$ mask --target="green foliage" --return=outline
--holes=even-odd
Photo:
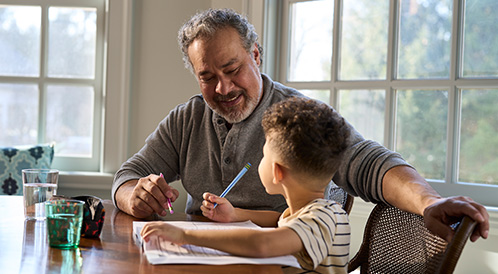
[[[469,77],[498,76],[498,47],[496,46],[498,42],[498,18],[496,11],[498,8],[498,1],[494,0],[466,0],[465,21],[463,71],[464,76]]]
[[[448,103],[446,91],[428,90],[407,90],[398,92],[397,133],[397,143],[396,150],[402,154],[412,165],[414,165],[423,176],[429,179],[433,179],[444,180],[444,175],[446,160],[446,137],[447,109]]]
[[[460,149],[460,153],[459,180],[461,181],[490,184],[498,184],[498,168],[497,170],[498,159],[497,155],[498,149],[498,110],[495,105],[498,100],[498,89],[493,90],[467,90],[463,91],[462,100],[462,113]]]

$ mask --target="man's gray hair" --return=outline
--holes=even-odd
[[[260,55],[260,61],[262,61],[262,57],[263,51],[261,46],[257,43],[258,37],[253,25],[243,16],[230,9],[208,9],[195,15],[181,27],[178,33],[178,42],[183,54],[183,60],[186,68],[193,72],[192,65],[188,55],[188,47],[198,38],[212,38],[218,31],[227,27],[232,27],[238,32],[243,46],[249,53],[256,42]]]

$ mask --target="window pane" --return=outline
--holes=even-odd
[[[450,69],[451,39],[453,0],[408,0],[406,1],[401,1],[400,30],[398,49],[398,78],[448,78]]]
[[[445,172],[447,141],[446,141],[448,106],[448,92],[439,90],[403,90],[398,92],[397,102],[396,131],[396,150],[411,164],[416,167],[420,174],[427,179],[445,180]]]
[[[466,182],[490,184],[498,185],[498,134],[498,108],[496,108],[496,102],[498,102],[498,89],[490,90],[462,90],[462,105],[461,128],[459,170],[459,181]]]
[[[48,75],[52,77],[77,78],[95,78],[96,36],[96,9],[90,8],[65,8],[51,7],[49,10],[49,45],[48,68]]]
[[[46,140],[50,142],[55,141],[56,156],[67,156],[92,157],[92,134],[94,106],[94,92],[92,87],[78,86],[54,86],[47,86],[47,101]]]
[[[330,104],[330,91],[328,90],[314,90],[308,89],[306,90],[300,90],[300,92],[309,97],[315,99],[319,100],[327,104]]]
[[[498,1],[494,0],[466,0],[465,5],[463,60],[463,77],[473,77],[498,76],[498,36],[495,34],[498,33],[498,17],[496,13],[498,6]]]
[[[386,79],[387,48],[388,34],[389,4],[389,0],[375,1],[365,0],[359,1],[343,1],[341,41],[341,55],[339,67],[339,79],[344,80],[355,80]]]
[[[40,60],[40,37],[41,7],[19,6],[0,6],[0,75],[9,76],[39,76]]]
[[[331,79],[332,36],[333,14],[333,1],[329,0],[324,0],[320,1],[310,1],[291,4],[290,41],[289,71],[287,77],[289,81],[327,81]]]
[[[356,129],[359,132],[367,139],[371,139],[383,144],[384,140],[385,102],[385,90],[341,90],[339,94],[340,98],[339,111]]]
[[[37,85],[21,84],[0,84],[0,146],[32,145],[37,143],[38,130],[38,125],[37,121],[39,108],[38,105],[38,94],[39,94]]]

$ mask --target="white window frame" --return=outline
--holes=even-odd
[[[9,0],[0,0],[0,4],[13,5],[23,5],[42,6],[46,13],[46,5],[67,7],[71,6],[80,7],[99,6],[98,18],[105,18],[102,22],[98,22],[98,41],[97,48],[103,49],[97,51],[97,58],[101,59],[103,63],[95,72],[99,82],[101,91],[95,94],[100,97],[99,103],[95,105],[97,115],[95,117],[101,121],[94,141],[98,149],[94,153],[96,160],[89,168],[81,168],[78,162],[74,162],[69,165],[61,158],[55,157],[52,167],[61,169],[59,187],[73,189],[106,190],[110,191],[114,173],[127,158],[128,153],[129,131],[128,127],[129,115],[129,104],[131,72],[132,26],[133,0]],[[41,46],[44,51],[46,40]],[[18,83],[20,77],[15,77]],[[39,127],[41,131],[43,127]]]
[[[436,79],[404,80],[396,79],[396,59],[398,35],[397,22],[399,22],[399,2],[395,0],[390,0],[388,42],[387,72],[385,80],[378,80],[342,81],[338,79],[338,61],[340,41],[341,7],[342,1],[334,0],[333,54],[330,81],[304,82],[287,81],[287,59],[290,40],[289,31],[289,8],[291,3],[308,1],[306,0],[285,0],[281,2],[277,1],[267,0],[265,8],[265,39],[274,38],[265,41],[266,50],[265,62],[270,64],[263,68],[263,70],[285,85],[300,89],[325,89],[330,90],[330,104],[340,112],[339,100],[339,90],[368,90],[381,89],[386,91],[385,127],[384,132],[384,146],[391,150],[395,149],[395,134],[396,90],[405,89],[441,89],[448,90],[449,97],[447,129],[446,182],[427,180],[435,190],[444,196],[466,195],[487,206],[497,207],[498,186],[484,185],[456,182],[458,169],[457,163],[459,144],[459,107],[461,99],[461,90],[468,88],[498,88],[498,79],[482,79],[460,78],[459,63],[461,56],[457,56],[456,52],[461,53],[464,7],[463,1],[453,0],[453,17],[451,49],[452,54],[450,66],[450,79]],[[276,21],[272,18],[281,18]],[[274,68],[271,63],[277,64]]]
[[[71,0],[67,1],[61,0],[46,0],[42,1],[24,0],[17,1],[1,1],[2,4],[20,6],[35,6],[41,8],[40,45],[40,60],[39,75],[32,77],[24,77],[2,76],[2,81],[17,83],[34,84],[38,85],[39,92],[38,132],[37,143],[47,143],[51,141],[44,139],[46,128],[45,112],[47,104],[46,99],[46,93],[49,85],[79,85],[91,87],[94,91],[93,112],[90,116],[93,117],[92,137],[92,146],[91,157],[69,157],[56,155],[52,164],[53,167],[62,170],[70,170],[71,167],[78,167],[79,170],[86,171],[91,171],[98,170],[100,160],[101,134],[102,108],[104,88],[103,87],[104,51],[105,13],[105,0],[93,0],[83,1]],[[95,76],[89,79],[74,77],[64,78],[47,76],[48,52],[48,24],[49,26],[48,13],[50,7],[74,7],[95,8],[97,17],[96,26],[95,65]]]

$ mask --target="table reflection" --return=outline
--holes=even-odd
[[[36,220],[24,220],[23,246],[22,246],[21,273],[30,273],[34,272],[38,269],[45,269],[47,262],[47,255],[49,248],[46,236],[46,225],[44,220]]]

